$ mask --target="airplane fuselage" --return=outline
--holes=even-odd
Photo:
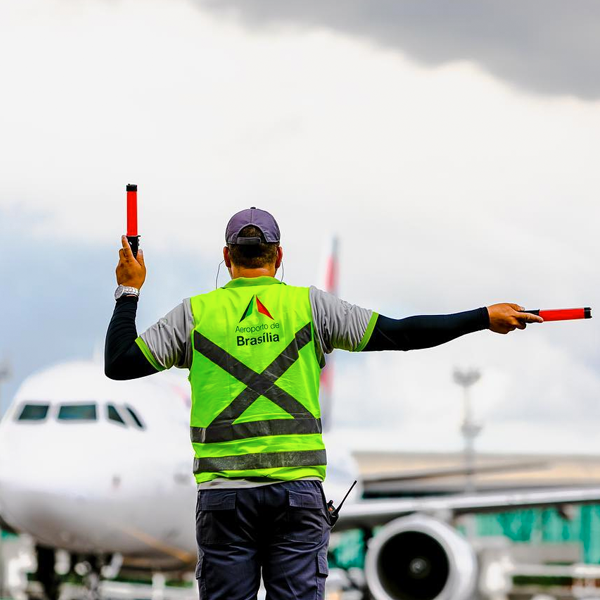
[[[181,384],[159,378],[122,382],[110,381],[104,376],[101,365],[89,362],[73,362],[53,367],[29,378],[22,386],[0,425],[0,515],[13,529],[30,534],[38,543],[80,554],[120,554],[132,560],[171,566],[192,564],[196,559],[195,524],[196,486],[192,472],[193,453],[189,440],[189,395]],[[327,489],[334,500],[339,501],[356,476],[356,466],[348,454],[337,449],[332,452],[331,479]]]

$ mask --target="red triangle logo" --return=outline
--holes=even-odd
[[[270,319],[274,320],[272,316],[265,306],[264,305],[259,299],[260,298],[256,297],[257,308],[258,312],[263,314],[270,318]]]

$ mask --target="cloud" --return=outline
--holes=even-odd
[[[600,4],[594,0],[580,0],[575,3],[568,0],[459,0],[451,2],[443,0],[312,0],[196,0],[200,6],[222,13],[234,13],[251,26],[263,28],[275,23],[310,28],[325,28],[360,37],[382,46],[397,50],[422,63],[433,67],[457,61],[474,62],[495,76],[535,93],[573,95],[588,99],[600,98],[600,79],[598,75],[597,58],[600,54],[600,36],[597,29],[600,18]]]
[[[1,314],[11,316],[0,331],[0,357],[9,350],[23,376],[37,365],[72,356],[90,356],[96,340],[102,340],[111,313],[116,251],[124,223],[124,185],[139,183],[140,229],[149,271],[137,323],[142,330],[187,296],[212,289],[228,217],[243,206],[257,205],[274,211],[284,236],[286,282],[301,285],[315,283],[321,250],[332,230],[341,236],[340,294],[346,299],[391,316],[459,311],[506,299],[541,308],[600,304],[598,228],[600,187],[597,168],[598,104],[571,98],[545,98],[510,88],[467,61],[429,70],[399,54],[332,31],[271,28],[264,35],[181,0],[122,0],[117,3],[32,0],[33,12],[21,3],[0,3],[0,51],[13,58],[3,71],[4,93],[0,121],[4,141],[0,148],[0,277],[9,292],[0,297]],[[347,428],[361,426],[376,441],[388,423],[393,441],[457,445],[460,397],[450,375],[455,364],[479,366],[485,374],[474,393],[479,414],[486,424],[482,438],[502,449],[502,437],[526,411],[532,438],[552,447],[562,418],[565,438],[577,441],[576,430],[596,421],[600,352],[595,319],[584,323],[550,324],[504,337],[481,332],[436,349],[399,355],[338,356],[335,417]],[[71,285],[81,287],[82,305],[72,296]]]

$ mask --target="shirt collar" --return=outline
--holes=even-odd
[[[282,284],[282,282],[273,277],[265,276],[260,276],[258,277],[241,277],[233,279],[226,284],[223,288],[230,288],[245,287],[254,286],[275,285]]]

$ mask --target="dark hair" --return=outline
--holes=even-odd
[[[228,245],[231,260],[236,266],[244,268],[261,268],[276,262],[279,243],[267,243],[261,230],[252,225],[248,225],[240,230],[238,236],[243,237],[261,237],[261,243],[252,245],[232,244]]]

